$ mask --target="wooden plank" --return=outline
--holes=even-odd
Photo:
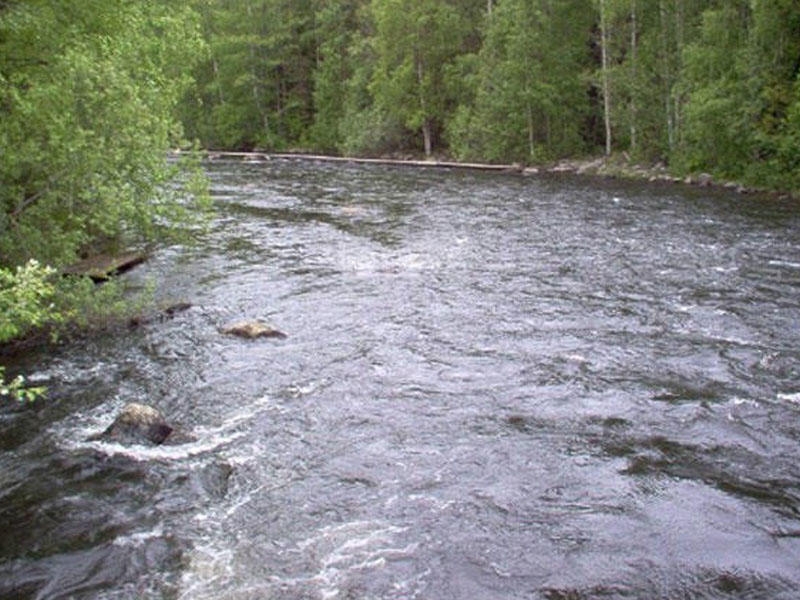
[[[106,280],[112,276],[126,271],[145,261],[148,257],[144,252],[133,251],[117,255],[101,254],[86,258],[68,267],[64,270],[64,274],[73,275],[87,276],[96,281],[101,281]]]

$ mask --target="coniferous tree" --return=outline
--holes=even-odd
[[[358,67],[356,60],[357,41],[362,34],[360,27],[365,2],[361,1],[344,3],[336,0],[318,0],[315,9],[315,37],[317,41],[316,65],[313,76],[314,88],[314,122],[308,136],[309,141],[314,147],[327,151],[337,151],[342,148],[344,136],[342,126],[347,108],[349,83]]]
[[[370,89],[378,106],[384,111],[396,118],[412,131],[422,133],[425,156],[432,155],[435,138],[441,129],[447,116],[449,101],[445,81],[445,68],[460,52],[466,36],[467,28],[462,16],[456,8],[441,0],[373,0],[372,5],[376,27],[374,41],[377,63]]]
[[[296,143],[303,138],[313,119],[313,75],[316,53],[311,0],[296,1],[282,0],[228,0],[224,2],[201,1],[200,6],[211,55],[197,72],[198,86],[186,100],[187,111],[183,114],[188,133],[198,138],[205,146],[248,149],[255,147],[278,148]]]
[[[455,153],[464,158],[481,158],[496,161],[509,160],[533,162],[582,151],[583,143],[580,133],[589,108],[584,75],[588,66],[587,49],[591,14],[589,3],[582,0],[559,2],[547,0],[506,0],[495,6],[489,18],[485,42],[477,58],[478,69],[474,105],[460,109],[449,127]]]

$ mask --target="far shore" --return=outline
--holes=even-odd
[[[572,174],[645,181],[653,183],[664,183],[724,189],[743,194],[764,194],[786,198],[799,197],[792,192],[749,187],[737,182],[715,180],[711,174],[703,173],[681,177],[671,174],[664,164],[646,165],[634,163],[624,156],[604,157],[592,157],[584,159],[564,159],[544,165],[526,166],[517,163],[511,164],[464,162],[448,159],[430,158],[426,159],[407,156],[365,157],[326,155],[300,151],[290,152],[272,152],[259,150],[247,151],[228,151],[206,150],[204,154],[208,160],[237,159],[247,162],[259,162],[271,160],[300,160],[357,164],[369,164],[414,167],[462,169],[514,173],[525,175],[550,174]]]

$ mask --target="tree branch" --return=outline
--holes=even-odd
[[[23,199],[21,203],[11,212],[9,214],[10,220],[16,222],[22,213],[34,204],[46,193],[52,189],[52,185],[63,176],[65,170],[64,170],[50,177],[43,188],[31,196]]]

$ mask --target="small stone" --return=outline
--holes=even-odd
[[[697,184],[704,187],[710,187],[713,183],[713,178],[711,174],[706,173],[702,173],[697,176]]]

